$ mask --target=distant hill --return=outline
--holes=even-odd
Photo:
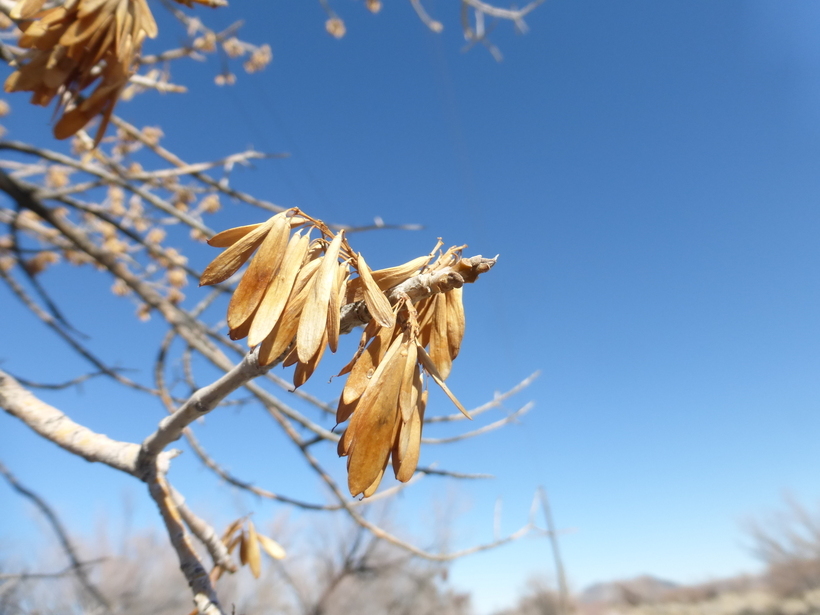
[[[636,604],[655,601],[659,599],[665,594],[680,587],[675,583],[648,575],[644,575],[632,579],[593,584],[582,591],[577,598],[579,603],[584,604],[604,603],[609,604]]]

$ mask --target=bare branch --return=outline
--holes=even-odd
[[[158,506],[172,544],[179,558],[180,568],[185,576],[194,595],[194,602],[199,615],[226,615],[220,605],[209,576],[204,566],[200,560],[189,539],[181,516],[174,503],[171,488],[161,473],[153,466],[149,475],[144,478],[152,498]]]
[[[540,371],[536,371],[509,390],[503,393],[496,393],[492,400],[468,412],[474,417],[494,408],[500,407],[504,401],[530,385],[534,380],[540,376]],[[456,413],[450,415],[426,417],[424,423],[449,422],[463,420],[467,418],[461,413]]]
[[[117,370],[106,365],[59,326],[53,317],[40,308],[27,294],[21,286],[0,267],[0,276],[12,291],[31,312],[69,344],[76,352],[98,368],[100,372],[129,387],[146,392],[153,393],[153,391],[121,375]],[[3,176],[0,172],[0,181]]]
[[[171,488],[173,502],[182,519],[190,530],[207,549],[213,560],[215,566],[219,566],[230,572],[234,572],[238,569],[230,556],[226,547],[212,526],[192,512],[185,502],[184,498],[176,489]]]
[[[195,420],[213,410],[222,399],[252,379],[270,369],[274,364],[263,367],[259,366],[256,352],[251,352],[240,363],[212,384],[198,390],[173,414],[161,421],[156,431],[144,440],[142,447],[142,459],[146,460],[155,457],[170,443],[180,438],[184,429]]]
[[[45,579],[51,579],[62,578],[70,575],[75,574],[75,565],[71,565],[57,572],[51,573],[29,573],[27,572],[14,574],[10,573],[4,573],[0,574],[0,580],[9,581],[19,581]],[[98,558],[79,563],[79,567],[86,567],[104,562],[107,558]],[[4,584],[0,589],[1,596],[6,587]]]
[[[140,447],[135,443],[115,441],[102,434],[98,434],[68,418],[64,413],[38,399],[28,391],[19,385],[17,381],[4,371],[0,370],[0,405],[7,413],[18,418],[40,435],[70,452],[91,462],[100,462],[129,474],[135,474]],[[167,465],[170,455],[161,457],[163,465]]]
[[[99,376],[108,376],[109,372],[101,371],[85,374],[68,381],[60,383],[38,383],[22,378],[19,376],[13,376],[19,383],[26,387],[53,390],[60,390],[79,385],[86,381]]]
[[[432,438],[426,437],[422,438],[422,443],[433,444],[442,444],[456,442],[470,438],[495,430],[513,422],[518,418],[533,408],[535,403],[529,402],[519,409],[504,418],[477,429],[454,436],[439,438]]]
[[[240,191],[235,190],[222,183],[215,180],[201,172],[194,172],[189,174],[201,182],[226,194],[227,195],[268,211],[279,213],[286,209],[264,200],[258,199]],[[115,115],[112,119],[112,123],[131,137],[139,141],[160,157],[170,163],[180,167],[189,166],[175,155],[144,136],[140,130]]]
[[[59,153],[14,141],[0,141],[0,150],[11,150],[33,155],[77,169],[98,177],[107,183],[116,185],[139,196],[161,211],[210,236],[215,233],[199,221],[180,211],[167,202],[148,191],[132,184],[124,177],[110,173],[96,165],[79,161]]]
[[[111,606],[109,602],[91,582],[84,569],[84,563],[79,559],[76,549],[69,538],[63,525],[52,508],[38,495],[20,483],[1,461],[0,463],[0,472],[13,489],[31,501],[44,515],[55,532],[62,548],[71,562],[68,570],[74,573],[78,581],[85,590],[100,606],[107,613],[111,613]]]
[[[410,0],[412,6],[420,19],[431,31],[438,33],[443,30],[443,24],[440,22],[431,18],[419,0]]]
[[[534,0],[520,9],[504,9],[491,5],[480,0],[462,0],[462,2],[485,14],[490,16],[513,21],[517,23],[536,8],[547,0]]]

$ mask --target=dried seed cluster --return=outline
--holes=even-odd
[[[32,91],[32,104],[47,106],[58,94],[62,115],[54,128],[54,136],[63,139],[75,134],[97,115],[103,117],[96,136],[96,144],[102,138],[116,103],[133,72],[144,39],[157,37],[157,27],[146,0],[68,0],[62,5],[42,10],[46,0],[20,0],[10,13],[23,33],[18,42],[19,46],[29,51],[5,82],[5,92]],[[81,92],[99,80],[94,90],[86,99],[81,99]],[[195,0],[200,3],[215,6],[225,4],[219,0]],[[192,0],[176,0],[190,6]]]
[[[261,571],[261,550],[274,559],[279,560],[286,558],[286,553],[283,547],[274,540],[256,531],[253,521],[247,520],[247,527],[243,529],[245,518],[234,521],[228,527],[221,538],[221,540],[230,555],[238,545],[240,565],[248,565],[254,577],[259,578]],[[213,583],[219,579],[226,570],[218,564],[213,569],[210,576]]]
[[[348,456],[348,481],[351,494],[369,496],[376,491],[390,458],[398,480],[409,481],[417,466],[427,394],[426,377],[432,378],[466,416],[470,416],[444,383],[460,348],[465,324],[461,286],[492,266],[494,259],[479,259],[478,265],[460,255],[464,246],[448,249],[433,262],[434,253],[393,268],[371,271],[362,255],[352,250],[342,232],[334,234],[322,223],[294,208],[271,217],[267,222],[230,229],[214,236],[208,244],[226,249],[203,271],[200,285],[224,282],[255,254],[231,298],[227,318],[231,339],[247,338],[249,347],[259,346],[259,364],[268,365],[279,359],[286,366],[295,364],[294,385],[301,386],[312,375],[326,348],[336,352],[340,331],[340,312],[344,306],[365,307],[372,319],[365,328],[358,351],[339,375],[349,374],[337,411],[337,423],[351,420],[337,447],[340,456]],[[419,299],[413,299],[412,281],[426,279],[415,286],[424,290]],[[318,230],[321,236],[310,240],[311,231]],[[351,265],[358,277],[350,278]]]
[[[99,114],[103,119],[97,134],[98,141],[104,132],[120,93],[133,72],[132,67],[145,37],[154,38],[157,34],[157,26],[145,0],[69,0],[63,5],[43,10],[44,0],[23,0],[14,7],[10,16],[20,21],[19,26],[23,33],[19,41],[20,46],[30,50],[19,69],[10,75],[5,84],[6,92],[33,91],[32,104],[47,106],[58,93],[62,94],[60,104],[65,109],[53,130],[56,138],[65,138],[74,134]],[[98,84],[91,95],[83,101],[79,100],[80,92],[98,80]]]

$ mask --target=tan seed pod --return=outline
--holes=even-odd
[[[421,345],[417,343],[418,356],[422,365],[427,372],[442,389],[445,393],[456,406],[468,419],[472,420],[472,417],[446,385],[437,368],[430,357]]]
[[[265,293],[256,314],[253,319],[248,338],[248,345],[252,347],[263,341],[273,329],[284,309],[292,289],[308,247],[309,239],[297,232],[289,241],[280,266]]]
[[[282,362],[282,367],[287,368],[298,363],[298,355],[295,346],[292,346],[287,352]]]
[[[218,233],[207,241],[208,245],[215,247],[224,248],[229,247],[241,239],[254,230],[260,227],[263,223],[249,225],[232,228]]]
[[[291,344],[297,332],[300,316],[310,291],[310,286],[309,282],[320,266],[321,260],[310,262],[302,267],[295,283],[289,299],[277,324],[265,340],[261,344],[259,352],[259,365],[268,365],[277,359]]]
[[[401,425],[393,446],[392,455],[392,460],[394,472],[397,476],[401,466],[401,461],[405,458],[410,439],[410,428],[409,424],[412,417],[412,413],[416,411],[419,401],[419,397],[423,390],[420,367],[414,364],[412,388],[410,392],[410,416],[407,421],[402,417]],[[400,393],[400,400],[403,393]]]
[[[447,296],[447,330],[448,346],[451,360],[455,359],[459,353],[464,334],[466,321],[463,304],[463,288],[455,288],[444,294]]]
[[[419,408],[415,407],[412,413],[410,421],[402,426],[407,435],[407,440],[406,447],[402,452],[399,470],[394,473],[398,481],[405,482],[410,481],[417,467],[420,454],[420,450],[422,426],[422,416],[420,415]]]
[[[427,347],[430,342],[435,312],[435,295],[423,299],[417,303],[415,307],[418,315],[418,319],[419,331],[418,338],[422,346]]]
[[[394,475],[398,475],[401,467],[401,457],[405,454],[409,441],[409,431],[406,424],[402,421],[399,420],[400,424],[397,435],[393,443],[390,454]]]
[[[253,522],[249,520],[248,525],[248,529],[246,553],[248,564],[252,573],[255,578],[259,578],[261,571],[261,555],[257,536]]]
[[[235,328],[244,322],[257,308],[266,290],[282,261],[287,246],[290,227],[285,214],[279,214],[273,217],[273,222],[270,229],[239,283],[230,300],[227,319],[229,328]]]
[[[318,349],[315,355],[306,363],[299,362],[294,372],[293,382],[295,388],[302,386],[311,376],[320,362],[327,344],[327,332],[326,332]]]
[[[286,550],[274,540],[262,534],[257,533],[257,538],[262,549],[272,558],[280,561],[286,557]]]
[[[223,534],[221,540],[223,544],[227,545],[232,542],[232,538],[234,534],[241,526],[244,520],[243,518],[240,518],[231,523],[228,527]]]
[[[327,321],[326,327],[328,343],[332,353],[337,352],[340,330],[340,318],[341,302],[345,289],[345,284],[348,273],[348,266],[346,262],[341,262],[338,267],[328,306]]]
[[[297,332],[297,351],[301,362],[306,363],[316,354],[326,332],[328,306],[336,278],[337,262],[344,235],[342,230],[330,243],[320,266],[312,283],[310,293],[301,315]]]
[[[384,467],[391,450],[398,424],[397,403],[406,357],[401,356],[400,350],[404,341],[401,337],[395,340],[374,374],[368,387],[362,395],[351,421],[346,436],[351,444],[348,448],[348,484],[351,495],[356,496],[370,487]]]
[[[251,324],[252,324],[253,316],[252,316],[239,326],[235,329],[229,329],[229,338],[234,341],[238,340],[243,339],[248,335]]]
[[[212,584],[217,582],[221,577],[224,573],[224,569],[220,565],[216,565],[211,571],[209,575]],[[197,608],[188,615],[197,615]]]
[[[310,287],[311,282],[317,273],[322,262],[322,258],[312,258],[309,250],[295,280],[291,294],[294,296],[301,293]]]
[[[363,288],[364,299],[369,311],[375,320],[383,327],[387,327],[391,328],[395,326],[396,320],[392,307],[383,292],[375,281],[367,264],[360,252],[357,257],[357,263],[356,268],[359,274]]]
[[[200,286],[216,284],[225,280],[235,273],[247,260],[253,252],[262,242],[273,224],[273,218],[249,233],[229,247],[218,256],[207,266],[200,279]]]
[[[415,377],[418,370],[417,357],[417,350],[415,344],[408,344],[401,349],[407,355],[404,369],[399,397],[399,409],[404,423],[409,422],[415,402],[413,398]]]
[[[248,542],[246,534],[244,530],[241,534],[239,545],[239,551],[240,561],[241,565],[246,565],[248,561]]]
[[[414,259],[402,265],[380,270],[372,271],[371,274],[373,279],[381,290],[385,291],[407,280],[415,274],[430,261],[430,256],[422,256]],[[346,303],[350,303],[364,299],[363,282],[359,277],[350,282],[346,299]]]
[[[364,351],[367,344],[375,335],[381,329],[375,321],[371,320],[365,327],[362,333],[357,351],[356,352],[351,359],[340,371],[336,376],[341,376],[350,373],[350,372],[360,356]]]
[[[271,364],[281,356],[290,345],[296,333],[298,322],[287,318],[287,307],[284,316],[277,324],[272,331],[260,346],[258,357],[259,364],[263,366]]]
[[[452,361],[450,357],[447,328],[447,304],[446,293],[439,293],[433,296],[433,318],[431,323],[429,347],[430,349],[429,356],[435,364],[444,381],[448,377],[452,366]]]
[[[369,487],[362,492],[362,496],[365,498],[372,496],[376,492],[381,481],[383,477],[387,462],[387,457],[384,464],[377,476]]]
[[[46,0],[21,0],[11,8],[10,17],[15,20],[19,20],[31,18],[36,13],[41,10]]]
[[[388,350],[393,333],[391,329],[380,328],[378,333],[359,357],[349,375],[342,393],[336,415],[337,425],[347,420],[353,412],[361,396],[369,385],[376,370]]]
[[[348,455],[350,451],[350,444],[351,446],[350,436],[348,433],[348,428],[342,434],[337,444],[337,453],[339,457],[343,457]]]

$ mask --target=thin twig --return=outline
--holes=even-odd
[[[84,569],[84,564],[78,556],[76,548],[72,543],[62,523],[53,509],[37,494],[21,484],[2,462],[0,462],[0,472],[13,489],[31,501],[44,515],[53,529],[63,550],[66,554],[70,562],[70,568],[83,588],[100,606],[107,613],[111,613],[112,609],[108,601],[90,580]]]

